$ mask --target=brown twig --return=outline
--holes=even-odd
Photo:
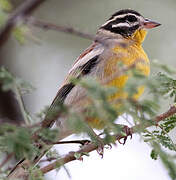
[[[45,1],[46,0],[25,0],[19,7],[14,10],[10,16],[7,21],[4,25],[0,30],[0,48],[8,38],[10,34],[11,31],[16,24],[19,19],[23,19],[25,16],[29,14],[37,8],[41,3]]]
[[[40,163],[47,162],[48,162],[58,159],[54,157],[52,157],[50,158],[40,160]]]
[[[40,171],[44,174],[57,168],[65,164],[74,160],[76,160],[75,153],[79,153],[81,156],[80,158],[87,153],[91,152],[97,149],[97,145],[94,143],[90,143],[85,145],[79,150],[74,152],[71,152],[66,155],[62,158],[59,159],[54,162],[47,165],[40,169]],[[176,106],[171,106],[169,110],[166,112],[160,115],[155,118],[154,119],[155,125],[157,125],[157,123],[171,116],[176,113]],[[140,129],[144,130],[144,129],[153,125],[154,125],[154,123],[152,124],[151,123],[144,125],[139,125],[141,124],[132,127],[132,128],[128,129],[132,132],[130,133],[135,133],[139,132]],[[126,136],[118,135],[114,136],[117,137],[117,141],[118,141]],[[28,177],[28,173],[27,175],[24,171],[22,174],[19,174],[23,177],[27,179]],[[102,139],[103,141],[105,140],[103,139]],[[106,146],[106,143],[105,144]],[[37,177],[37,174],[36,175]]]
[[[90,140],[73,140],[69,141],[64,141],[52,142],[48,141],[50,142],[44,141],[44,142],[49,145],[63,144],[79,144],[83,145],[87,144],[91,142]]]
[[[96,145],[93,143],[86,145],[80,150],[75,152],[70,152],[65,156],[54,162],[40,169],[43,174],[44,174],[65,164],[74,160],[76,160],[75,153],[77,153],[82,154],[86,152],[88,153],[97,149],[97,145]]]
[[[176,106],[174,105],[172,106],[171,106],[169,110],[166,112],[158,116],[153,120],[153,124],[150,122],[143,125],[140,124],[132,127],[131,130],[132,128],[132,133],[140,132],[139,131],[139,130],[141,131],[155,124],[156,125],[161,121],[175,114],[176,112]]]
[[[160,122],[160,121],[165,119],[171,116],[176,113],[176,106],[174,105],[173,107],[172,105],[168,111],[164,113],[159,116],[158,115],[155,119],[156,123]]]
[[[44,174],[61,166],[62,165],[63,165],[74,160],[76,160],[75,153],[77,153],[81,154],[82,157],[86,151],[86,153],[88,153],[93,151],[97,149],[97,145],[94,143],[90,143],[88,144],[83,146],[80,150],[73,152],[71,152],[66,155],[63,158],[59,158],[61,159],[54,161],[56,162],[51,163],[40,169],[43,174],[44,172]],[[154,119],[154,122],[156,122],[156,124],[161,121],[175,114],[176,112],[176,106],[171,106],[169,110],[166,112],[158,116]],[[145,126],[143,125],[137,125],[132,127],[131,130],[132,133],[136,133],[139,132],[139,129],[144,129],[149,127],[153,125],[149,124],[146,124]],[[123,138],[124,138],[123,136],[119,136],[118,141]]]
[[[94,36],[88,33],[82,32],[72,27],[59,25],[56,25],[52,23],[43,21],[35,18],[33,17],[29,17],[27,18],[26,19],[27,23],[39,28],[43,29],[44,30],[53,30],[57,31],[71,34],[81,37],[91,40],[94,40],[95,38]]]

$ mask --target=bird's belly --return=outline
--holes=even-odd
[[[104,70],[103,81],[103,85],[110,87],[116,87],[117,91],[109,97],[109,103],[112,103],[113,105],[117,110],[118,111],[120,106],[120,99],[124,99],[128,97],[128,92],[125,91],[125,86],[128,80],[132,77],[132,73],[126,72],[120,72],[122,67],[123,68],[124,68],[124,64],[127,70],[129,66],[129,70],[132,65],[135,64],[135,68],[139,70],[143,75],[148,76],[150,72],[149,60],[142,48],[132,48],[126,49],[122,48],[121,50],[118,46],[117,50],[115,47],[113,51],[114,55],[110,58],[106,62]],[[87,122],[89,123],[91,127],[98,129],[102,129],[105,125],[107,123],[103,121],[98,118],[87,118]],[[143,94],[144,90],[144,86],[142,84],[137,87],[136,88],[137,93],[133,94],[133,98],[136,100]],[[121,75],[119,77],[118,72],[118,70]],[[119,67],[119,62],[122,66]],[[118,112],[119,114],[124,113],[122,112]]]
[[[116,93],[109,97],[111,101],[122,98],[126,98],[128,97],[128,93],[124,90],[124,88],[127,82],[133,75],[133,73],[129,71],[135,68],[142,74],[146,76],[148,76],[150,72],[150,69],[149,60],[142,47],[140,46],[133,46],[125,48],[120,47],[118,46],[119,47],[113,49],[113,55],[107,62],[105,66],[104,75],[104,79],[108,78],[109,80],[106,85],[110,87],[116,87],[117,89]],[[133,96],[136,100],[141,96],[144,90],[144,85],[139,85],[141,86],[136,87],[137,92]]]
[[[104,85],[110,87],[116,87],[117,91],[108,98],[109,102],[118,102],[114,105],[117,110],[118,111],[120,104],[118,101],[120,99],[124,99],[128,97],[128,93],[126,92],[124,88],[127,82],[130,78],[132,75],[132,73],[128,73],[124,72],[119,77],[117,71],[124,66],[120,66],[120,68],[118,63],[123,63],[126,67],[130,67],[132,64],[136,63],[135,67],[143,74],[147,76],[147,74],[148,76],[150,71],[148,58],[142,48],[136,49],[131,48],[125,49],[124,48],[120,49],[119,47],[113,49],[113,56],[107,60],[106,58],[104,69],[103,73],[102,71],[102,66],[101,69],[97,69],[90,74],[90,76],[94,76],[95,77],[100,78],[100,82],[103,81],[102,85]],[[69,104],[71,103],[75,110],[77,111],[81,111],[86,109],[87,105],[89,106],[90,104],[89,98],[87,98],[85,90],[83,91],[78,88],[83,88],[81,87],[77,87],[72,90],[73,101],[68,103]],[[101,129],[105,126],[106,122],[102,119],[87,116],[86,121],[92,128]],[[137,91],[138,92],[133,95],[133,98],[137,100],[142,94],[144,90],[144,86],[140,85],[142,86],[136,87]],[[80,100],[80,93],[78,92],[84,92],[83,94],[84,98],[81,98],[82,100],[75,103],[75,100],[77,96]]]

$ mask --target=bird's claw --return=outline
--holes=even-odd
[[[125,144],[128,137],[129,136],[130,136],[132,140],[132,129],[125,125],[123,128],[123,132],[127,135],[123,136],[125,135],[119,135],[116,137],[119,143],[124,145]],[[123,142],[119,141],[122,139],[123,139]]]
[[[102,158],[103,158],[104,152],[104,147],[105,145],[102,139],[98,137],[96,141],[97,147],[97,152],[101,157]]]
[[[110,144],[106,144],[105,148],[108,149],[112,149],[112,145]]]

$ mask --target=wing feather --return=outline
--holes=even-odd
[[[75,86],[73,83],[69,82],[70,77],[79,78],[80,78],[89,74],[93,68],[97,65],[99,59],[99,55],[103,52],[103,48],[102,47],[100,48],[99,44],[95,43],[94,43],[80,55],[69,72],[69,74],[66,78],[64,83],[60,88],[56,96],[49,109],[47,114],[50,114],[53,109],[57,106],[64,103],[64,101],[69,93],[70,93]],[[56,118],[55,116],[52,118],[51,119],[49,115],[46,115],[45,119],[42,123],[42,126],[49,127],[51,126],[53,122]]]

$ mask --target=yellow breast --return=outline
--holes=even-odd
[[[127,44],[126,48],[123,47],[119,45],[115,46],[112,50],[113,54],[106,63],[104,71],[105,77],[107,77],[111,76],[116,72],[118,71],[118,63],[122,63],[127,66],[129,66],[135,63],[137,69],[141,71],[141,73],[147,76],[149,75],[150,71],[149,60],[146,54],[143,49],[141,44],[145,38],[146,32],[145,30],[139,30],[129,39],[125,40]],[[108,86],[113,86],[118,88],[118,91],[109,99],[125,98],[127,97],[127,93],[123,91],[123,87],[124,87],[129,77],[128,75],[122,75],[122,76],[114,78],[107,83]],[[139,87],[137,87],[138,91],[138,93],[134,95],[134,99],[138,99],[141,94],[142,94],[144,90],[143,86]],[[132,43],[130,42],[132,39]]]
[[[104,69],[104,79],[111,77],[115,73],[118,71],[118,63],[122,63],[127,66],[129,66],[135,63],[137,69],[141,71],[141,73],[147,76],[149,75],[150,71],[149,60],[141,45],[146,35],[146,31],[144,30],[137,30],[131,38],[124,40],[128,43],[127,44],[126,48],[123,47],[119,45],[117,45],[113,48],[112,49],[112,56],[107,59],[106,62]],[[130,78],[129,75],[122,75],[119,77],[114,77],[108,81],[106,85],[110,87],[117,87],[117,92],[110,97],[108,100],[113,101],[117,99],[126,98],[128,97],[127,91],[126,93],[123,88],[125,85],[128,79]],[[97,118],[91,118],[86,121],[94,128],[100,129],[104,127],[104,122]],[[144,86],[135,87],[137,88],[137,93],[133,95],[133,99],[138,99],[142,94],[144,90]],[[118,103],[115,107],[119,107]]]

